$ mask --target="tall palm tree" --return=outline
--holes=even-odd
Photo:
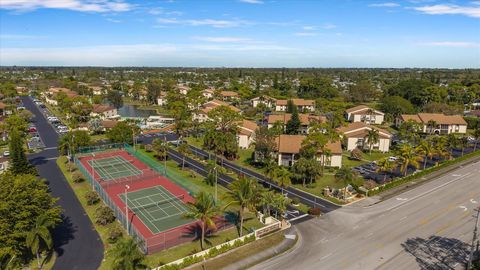
[[[145,269],[146,267],[143,262],[145,256],[140,250],[138,246],[137,241],[133,238],[126,238],[128,239],[123,239],[116,244],[112,250],[110,254],[113,258],[113,260],[111,268],[114,270],[126,270]]]
[[[216,227],[215,223],[213,218],[218,215],[219,210],[213,197],[209,194],[203,191],[201,191],[196,195],[194,203],[188,202],[188,211],[184,217],[197,219],[200,221],[201,229],[201,249],[204,250],[204,244],[205,234],[207,229],[215,229]]]
[[[0,253],[0,269],[5,270],[9,270],[18,269],[18,266],[16,265],[18,262],[16,255],[13,255],[11,254],[7,251]]]
[[[283,167],[278,167],[275,172],[275,176],[274,181],[281,187],[282,195],[284,189],[291,185],[291,178],[292,174],[291,173],[287,168]]]
[[[401,164],[400,169],[404,174],[404,176],[406,176],[408,167],[411,166],[418,168],[419,166],[419,161],[421,158],[417,153],[414,147],[413,147],[409,144],[405,143],[400,146],[398,155],[399,157],[399,161]]]
[[[356,177],[354,172],[351,168],[345,167],[341,167],[343,168],[338,169],[336,173],[335,174],[335,178],[337,181],[341,181],[345,184],[344,193],[344,200],[346,196],[346,191],[348,184],[350,184],[355,178]]]
[[[167,163],[166,165],[168,154],[168,145],[166,140],[164,139],[157,138],[152,141],[152,145],[153,149],[158,157],[162,160],[164,161],[164,171],[166,175],[167,169]]]
[[[49,229],[54,226],[54,222],[46,215],[41,215],[37,217],[37,218],[33,228],[27,234],[26,239],[26,243],[27,247],[29,247],[32,252],[37,257],[38,269],[42,269],[41,252],[44,250],[49,250],[53,247],[53,243],[51,235]]]
[[[368,130],[367,134],[365,137],[366,140],[369,146],[369,151],[371,156],[372,149],[375,144],[379,143],[380,138],[379,133],[379,131],[375,129],[370,129],[372,130]]]
[[[380,171],[384,173],[384,177],[383,181],[385,182],[386,181],[387,173],[391,173],[397,166],[397,164],[389,160],[391,159],[387,158],[383,158],[377,162],[378,167],[377,171],[380,172]]]
[[[250,178],[244,177],[236,180],[229,185],[229,190],[226,195],[226,197],[229,202],[226,207],[233,205],[237,205],[240,207],[238,213],[240,221],[240,227],[239,232],[240,238],[243,234],[243,230],[244,214],[246,210],[254,206],[256,194],[255,190],[256,188],[256,182]]]
[[[433,144],[430,140],[422,140],[418,146],[416,147],[416,151],[420,154],[424,156],[424,160],[423,169],[425,169],[427,164],[427,160],[429,159],[431,160],[435,154],[437,152],[436,151]]]
[[[281,194],[275,193],[273,197],[272,195],[272,201],[274,209],[275,207],[276,213],[276,217],[277,219],[279,214],[282,221],[284,218],[284,216],[287,210],[287,208],[288,204],[289,206],[290,200]]]
[[[191,153],[189,145],[186,143],[180,143],[177,148],[178,152],[182,154],[182,170],[184,169],[185,165],[185,156],[190,153]]]

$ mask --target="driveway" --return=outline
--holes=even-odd
[[[64,270],[64,269],[75,270],[83,270],[98,269],[103,257],[104,249],[101,241],[91,222],[70,186],[60,170],[56,164],[58,153],[57,149],[58,135],[53,129],[33,102],[31,98],[27,97],[22,97],[23,105],[36,116],[32,119],[46,147],[45,150],[37,154],[29,155],[28,157],[31,163],[36,166],[41,177],[46,179],[53,197],[59,198],[57,204],[63,208],[63,223],[54,230],[53,234],[54,246],[57,256],[53,269]]]

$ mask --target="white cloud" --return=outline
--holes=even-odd
[[[429,42],[419,43],[420,45],[425,46],[444,47],[448,47],[467,48],[480,48],[480,43],[470,42],[447,41],[446,41],[442,41],[438,42]]]
[[[157,22],[161,24],[176,24],[180,25],[199,26],[209,26],[217,28],[225,28],[236,27],[244,25],[248,23],[248,22],[240,20],[226,20],[204,19],[195,19],[179,20],[175,18],[159,18],[158,17]]]
[[[121,21],[121,20],[109,18],[106,19],[106,20],[113,23],[120,23]]]
[[[398,7],[401,6],[397,3],[391,2],[385,2],[387,3],[382,3],[370,4],[367,6],[372,7],[390,7],[390,8],[394,7]]]
[[[27,11],[31,11],[42,8],[51,9],[62,9],[85,12],[124,12],[133,9],[132,5],[122,1],[116,0],[0,0],[0,8],[3,9],[19,11],[23,12]]]
[[[260,0],[239,0],[240,2],[252,4],[263,4],[264,2]]]
[[[439,4],[437,5],[424,6],[418,7],[414,7],[413,9],[421,12],[426,14],[435,15],[443,15],[447,14],[456,15],[462,15],[470,17],[479,18],[480,18],[480,7],[472,6],[462,6],[446,4]]]
[[[155,15],[159,15],[164,13],[164,9],[160,7],[154,7],[156,8],[152,8],[147,12],[150,14]]]
[[[322,28],[327,29],[333,29],[337,27],[335,24],[327,23],[323,25]]]
[[[18,34],[0,34],[0,39],[9,40],[15,40],[28,39],[32,39],[45,38],[45,36],[28,35]]]
[[[303,26],[302,29],[305,30],[315,30],[316,27],[314,26]]]
[[[247,38],[228,37],[213,37],[195,36],[197,37],[193,37],[193,39],[201,41],[216,43],[235,43],[248,42],[252,40]]]
[[[310,32],[296,32],[298,33],[294,33],[294,35],[299,36],[316,36],[317,34],[318,33]]]

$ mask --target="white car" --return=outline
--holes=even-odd
[[[391,162],[394,162],[398,160],[398,157],[392,156],[391,156],[387,159]]]
[[[3,156],[5,157],[8,157],[10,154],[11,153],[7,150],[3,152]]]

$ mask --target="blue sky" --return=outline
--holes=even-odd
[[[321,1],[247,0],[186,1],[176,0],[154,1],[110,0],[0,0],[0,65],[151,66],[168,66],[283,67],[419,67],[448,68],[480,68],[480,1],[419,0],[399,1],[326,0]]]

